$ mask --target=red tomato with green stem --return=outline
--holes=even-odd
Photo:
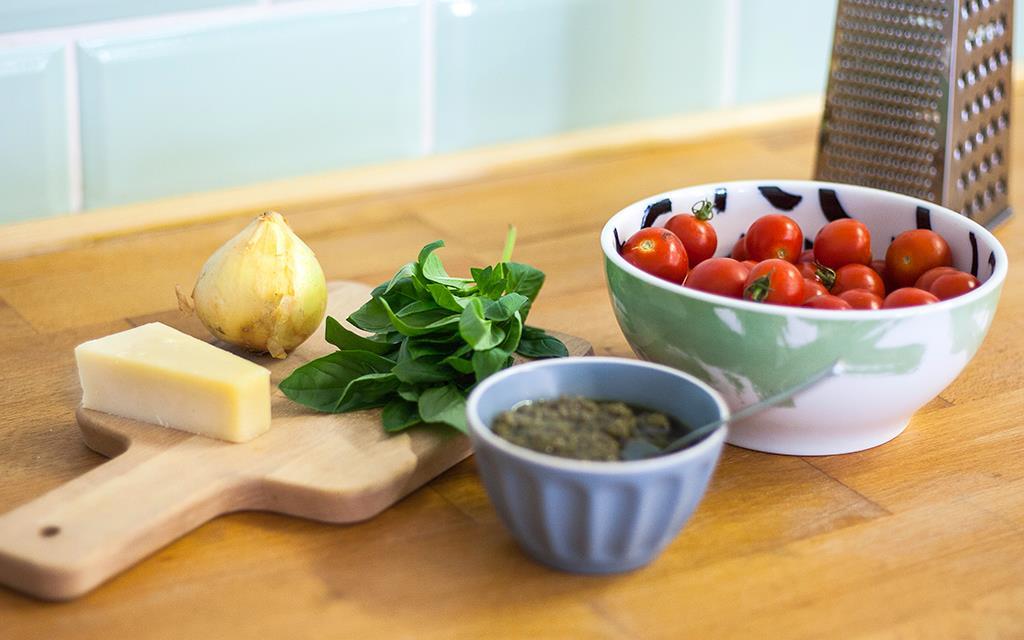
[[[835,281],[831,291],[835,296],[847,291],[858,289],[865,289],[884,299],[886,292],[885,285],[881,276],[868,266],[857,263],[849,263],[835,270]]]
[[[748,229],[745,238],[745,247],[748,256],[754,260],[761,261],[772,259],[781,259],[791,263],[795,263],[803,251],[803,234],[798,224],[792,219],[787,216],[779,214],[769,214],[759,218],[752,223]]]
[[[963,272],[941,274],[930,286],[929,292],[936,296],[939,300],[947,300],[964,294],[980,286],[980,281],[971,274]]]
[[[919,277],[929,270],[941,266],[951,266],[952,261],[950,248],[944,239],[938,234],[928,229],[914,229],[902,233],[891,243],[886,253],[886,272],[895,288],[913,287]]]
[[[883,302],[883,298],[876,294],[864,289],[853,289],[839,293],[839,297],[849,303],[853,309],[864,310],[877,310],[882,308]]]
[[[831,289],[835,282],[836,272],[831,269],[815,262],[802,262],[797,265],[801,272],[804,278],[813,280],[822,284],[826,290]]]
[[[804,301],[804,279],[797,268],[791,263],[782,259],[770,259],[761,262],[752,268],[745,283],[743,297],[751,301],[773,304],[796,306]]]
[[[715,229],[709,222],[713,216],[713,204],[705,199],[693,204],[692,214],[683,214],[675,215],[666,222],[665,227],[679,238],[685,247],[691,269],[714,255],[717,248],[717,235]]]
[[[742,298],[745,283],[750,270],[748,266],[731,258],[723,257],[713,257],[701,262],[690,271],[683,286],[690,288],[733,298]]]
[[[937,303],[939,299],[931,293],[915,287],[904,287],[896,290],[887,295],[883,302],[882,308],[885,309],[897,308]]]
[[[870,232],[865,224],[851,218],[843,218],[827,223],[816,235],[813,247],[814,256],[816,261],[831,268],[836,269],[852,263],[867,265],[872,261]]]
[[[627,262],[652,275],[678,284],[682,283],[688,271],[688,258],[682,242],[671,232],[663,228],[650,227],[640,230],[631,236],[622,247],[621,255]]]

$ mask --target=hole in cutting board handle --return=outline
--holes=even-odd
[[[40,529],[39,534],[43,537],[53,537],[59,534],[61,530],[59,526],[50,525],[44,527]]]

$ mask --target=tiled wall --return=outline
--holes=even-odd
[[[836,0],[146,0],[1,0],[0,5],[0,223],[548,135],[569,130],[819,92],[824,88]]]

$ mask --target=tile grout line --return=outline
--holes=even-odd
[[[43,44],[64,44],[85,39],[125,36],[142,36],[181,29],[218,27],[258,22],[284,17],[312,15],[324,13],[415,5],[415,0],[299,0],[283,3],[272,0],[264,0],[248,6],[162,13],[149,16],[120,18],[104,21],[69,26],[34,29],[0,34],[0,49],[4,49]]]
[[[79,88],[79,74],[76,41],[70,40],[64,44],[65,108],[66,112],[68,179],[68,204],[70,212],[77,213],[82,211],[84,203],[83,153]]]
[[[724,12],[722,43],[722,83],[719,94],[719,107],[735,106],[737,94],[740,38],[740,25],[741,7],[740,0],[726,0]]]
[[[436,101],[437,55],[436,51],[437,37],[437,0],[421,0],[421,47],[420,76],[421,124],[420,153],[425,156],[433,154],[436,149]]]

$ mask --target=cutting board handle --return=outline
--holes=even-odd
[[[238,507],[238,499],[231,499],[232,481],[209,471],[202,464],[189,464],[187,446],[160,449],[142,444],[132,446],[120,455],[37,499],[0,516],[0,583],[46,600],[66,600],[79,596],[153,552],[227,510]]]

